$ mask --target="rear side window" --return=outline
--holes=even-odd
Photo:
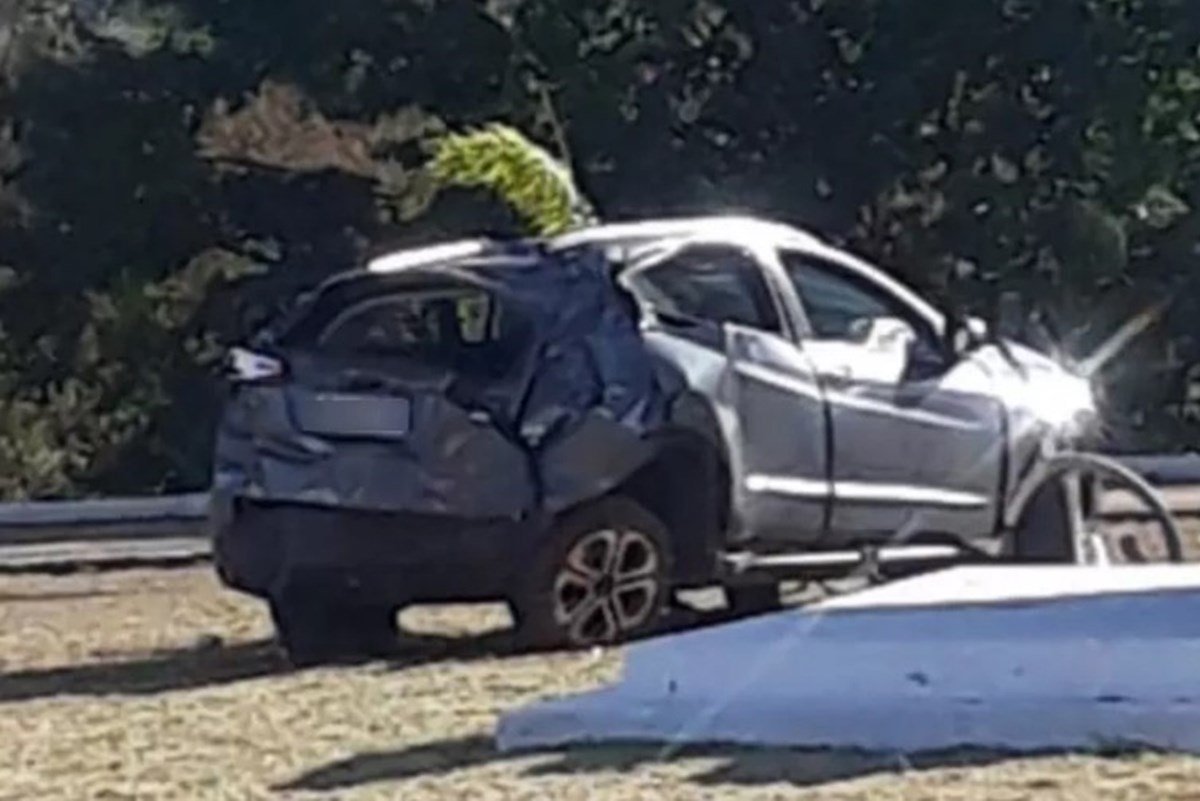
[[[407,291],[368,298],[342,309],[325,325],[316,338],[316,348],[324,353],[405,359],[427,366],[478,375],[501,376],[519,359],[528,339],[527,325],[489,293],[478,289],[462,287]]]
[[[631,272],[625,279],[626,286],[644,303],[661,312],[722,323],[730,322],[766,331],[779,332],[781,328],[779,315],[758,263],[746,253],[731,247],[698,246],[686,249],[662,262]]]

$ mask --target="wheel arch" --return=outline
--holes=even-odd
[[[717,557],[736,513],[727,444],[711,401],[697,392],[683,392],[673,401],[668,423],[641,440],[620,442],[607,427],[604,438],[591,440],[604,448],[624,453],[620,457],[607,462],[609,467],[624,462],[622,472],[584,473],[591,481],[578,483],[570,494],[560,494],[557,499],[570,501],[549,505],[547,524],[538,528],[543,533],[530,544],[539,549],[553,528],[551,523],[610,496],[627,497],[659,519],[665,525],[670,540],[674,579],[679,586],[703,584],[716,577]]]
[[[631,498],[661,520],[668,530],[673,551],[676,579],[680,584],[699,584],[715,578],[718,552],[723,546],[735,512],[732,495],[730,465],[724,440],[714,412],[702,398],[691,396],[680,399],[672,425],[655,434],[655,454],[617,486],[614,492]]]

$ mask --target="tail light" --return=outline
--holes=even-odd
[[[286,373],[286,366],[283,361],[275,357],[262,354],[238,347],[233,347],[226,357],[225,372],[230,381],[241,383],[258,382],[283,377]]]

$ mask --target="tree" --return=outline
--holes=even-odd
[[[1105,373],[1116,419],[1144,418],[1130,442],[1200,444],[1197,416],[1185,403],[1188,370],[1200,361],[1199,294],[1192,287],[1200,220],[1194,210],[1200,182],[1200,14],[1189,0],[565,0],[362,0],[351,10],[315,0],[261,3],[196,0],[9,0],[0,3],[0,419],[0,493],[17,496],[193,487],[207,480],[207,435],[217,406],[210,358],[239,334],[240,307],[281,303],[307,285],[383,250],[482,230],[552,232],[589,218],[581,187],[609,219],[723,211],[749,212],[792,221],[869,255],[926,292],[983,312],[1000,289],[1020,288],[1079,356],[1093,352],[1124,321],[1170,296],[1173,305]]]

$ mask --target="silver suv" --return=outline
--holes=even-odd
[[[1094,401],[1087,381],[1037,352],[990,336],[983,322],[949,318],[880,270],[796,228],[750,218],[705,218],[599,226],[545,242],[467,241],[392,254],[330,280],[230,357],[232,393],[218,439],[214,499],[218,570],[227,584],[268,599],[284,646],[302,660],[387,649],[400,606],[426,601],[506,599],[524,638],[540,644],[588,645],[651,632],[677,589],[721,583],[735,606],[759,610],[777,603],[779,577],[836,577],[867,569],[883,575],[981,555],[1067,561],[1075,553],[1061,484],[1031,493],[1028,479],[1049,454],[1046,445],[1067,441],[1091,421]]]

